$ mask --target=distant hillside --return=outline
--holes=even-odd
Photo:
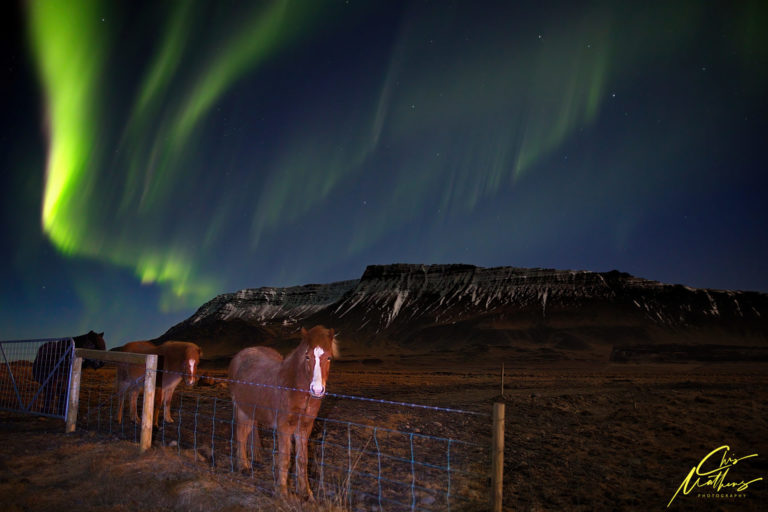
[[[613,348],[670,344],[695,345],[701,344],[768,347],[768,295],[752,292],[699,289],[647,280],[616,271],[601,273],[594,272],[512,267],[482,268],[469,265],[422,265],[398,264],[369,266],[359,280],[281,288],[248,289],[215,297],[188,319],[169,329],[160,339],[192,340],[203,347],[207,357],[226,357],[249,345],[263,344],[285,350],[295,345],[299,329],[320,323],[336,329],[349,357],[428,353],[432,352],[476,355],[503,348],[524,358],[608,357]]]

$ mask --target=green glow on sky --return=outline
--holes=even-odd
[[[9,152],[9,223],[15,225],[22,197],[28,209],[11,231],[27,238],[26,248],[13,248],[13,261],[51,258],[50,277],[28,267],[25,280],[33,295],[43,296],[45,282],[56,278],[96,319],[124,317],[109,293],[173,313],[200,305],[216,294],[250,286],[298,284],[332,278],[353,278],[366,264],[402,261],[517,264],[592,258],[601,263],[634,246],[637,234],[655,227],[658,216],[732,186],[741,191],[759,172],[759,160],[749,150],[762,131],[768,63],[767,2],[752,0],[729,5],[689,0],[659,3],[494,3],[493,9],[475,2],[263,0],[250,2],[180,1],[29,0],[21,3],[30,61],[37,77],[28,76],[30,66],[13,64],[5,140],[24,137]],[[30,120],[34,100],[40,105],[41,119]]]
[[[98,140],[105,57],[110,41],[103,29],[104,4],[94,1],[70,1],[34,2],[29,3],[29,36],[47,106],[49,150],[42,213],[43,229],[56,248],[70,257],[82,256],[132,268],[143,284],[161,284],[165,290],[162,309],[198,305],[217,291],[218,283],[197,274],[191,252],[182,250],[186,245],[169,239],[167,244],[149,248],[120,239],[120,233],[131,235],[130,229],[112,230],[103,227],[100,219],[91,218],[98,214],[100,197],[94,188],[100,172],[107,166],[100,160]],[[162,123],[154,129],[156,110],[168,93],[183,56],[189,28],[189,4],[179,4],[172,14],[161,48],[147,73],[123,135],[123,145],[131,153],[121,201],[122,222],[132,222],[136,216],[136,195],[165,193],[172,184],[165,179],[180,162],[174,155],[182,150],[193,128],[232,83],[266,57],[279,39],[289,37],[281,24],[286,2],[277,2],[248,19],[209,67],[193,82],[185,104],[173,123]],[[159,210],[149,210],[146,215],[163,215]],[[154,135],[154,139],[145,138],[147,132]],[[170,137],[172,149],[167,146]]]
[[[87,237],[87,212],[81,203],[87,201],[92,189],[92,181],[88,167],[95,155],[95,108],[98,95],[98,76],[103,64],[105,49],[98,11],[99,2],[83,0],[72,8],[75,2],[32,2],[28,3],[31,46],[36,59],[45,96],[49,151],[42,211],[42,227],[58,249],[69,255],[76,254]]]
[[[564,16],[544,15],[530,24],[496,18],[467,4],[457,3],[454,15],[417,1],[390,19],[399,24],[368,49],[358,33],[348,39],[343,29],[378,18],[377,6],[361,8],[356,16],[341,17],[346,26],[332,27],[336,10],[329,14],[319,2],[257,2],[245,9],[229,9],[211,3],[169,2],[148,12],[125,17],[132,28],[151,27],[145,38],[134,33],[139,49],[126,48],[116,36],[128,26],[111,20],[112,4],[95,0],[28,2],[28,30],[46,107],[48,158],[41,216],[43,230],[57,250],[70,257],[85,257],[129,269],[141,283],[161,285],[164,309],[199,305],[223,286],[217,253],[234,238],[245,260],[263,249],[262,243],[337,209],[352,208],[361,215],[341,223],[337,244],[347,256],[363,253],[405,226],[422,223],[426,232],[448,219],[474,215],[494,201],[509,201],[535,210],[537,202],[517,195],[522,188],[564,161],[563,149],[587,132],[614,101],[611,92],[644,67],[652,68],[670,46],[691,52],[706,9],[696,4],[637,9],[638,21],[624,19],[621,8],[566,9]],[[742,38],[729,38],[751,75],[754,61],[765,62],[764,35],[749,17],[762,6],[755,2],[745,7],[733,29],[744,28]],[[655,19],[664,19],[664,30],[645,34]],[[644,179],[618,169],[622,182]],[[378,195],[372,199],[344,196],[349,191]],[[508,223],[523,222],[516,214]]]
[[[167,91],[175,73],[180,65],[184,49],[190,30],[193,26],[191,12],[192,3],[186,2],[180,2],[172,5],[176,8],[172,12],[161,46],[154,59],[140,89],[140,93],[134,109],[134,115],[144,120],[148,116],[152,115],[153,107],[167,95]]]
[[[116,239],[98,228],[99,223],[91,217],[98,214],[99,194],[93,189],[99,167],[97,138],[100,102],[99,80],[104,66],[104,56],[109,42],[101,28],[101,3],[89,1],[33,2],[29,4],[29,22],[31,43],[37,62],[47,104],[49,147],[42,215],[43,229],[57,249],[69,256],[83,256],[134,268],[143,283],[157,283],[168,286],[169,291],[163,300],[163,307],[167,309],[179,304],[185,295],[197,302],[209,296],[213,288],[209,283],[202,284],[191,281],[190,274],[193,265],[181,254],[155,254],[147,257],[144,250]]]
[[[160,284],[164,292],[161,307],[165,310],[199,304],[220,289],[220,283],[201,274],[188,229],[169,236],[161,232],[164,223],[174,224],[172,219],[158,222],[152,219],[167,218],[167,198],[178,188],[192,134],[214,105],[236,81],[259,66],[279,48],[300,36],[317,16],[315,6],[305,5],[289,8],[286,0],[256,6],[209,56],[208,65],[198,66],[189,79],[189,70],[181,67],[196,55],[188,55],[195,23],[191,3],[176,3],[168,7],[169,18],[158,49],[145,72],[120,139],[120,153],[111,162],[101,157],[99,148],[104,132],[104,87],[108,87],[106,54],[112,42],[104,27],[106,6],[98,1],[78,0],[74,1],[30,2],[28,11],[30,43],[37,65],[47,108],[49,152],[42,211],[42,228],[56,248],[67,256],[92,258],[132,269],[143,284]],[[107,169],[113,172],[116,168],[124,171],[109,180],[112,191],[95,189]],[[226,208],[211,216],[214,225],[222,224]],[[106,222],[100,213],[114,211],[115,218]],[[210,228],[202,243],[210,245],[214,238]],[[181,71],[186,74],[179,92]]]
[[[453,39],[454,25],[435,29],[429,16],[415,16],[401,33],[393,51],[376,104],[376,113],[371,124],[375,142],[393,147],[410,156],[391,171],[395,182],[388,201],[364,229],[356,229],[346,248],[350,254],[358,253],[417,216],[439,219],[446,215],[464,215],[473,211],[486,200],[512,191],[516,184],[580,131],[589,127],[610,95],[606,85],[612,72],[611,20],[594,12],[586,12],[564,26],[543,26],[540,33],[515,34],[498,27],[473,35],[468,40],[484,37],[483,42],[433,50],[424,40],[439,42]],[[425,199],[439,196],[438,207],[432,215],[419,214]]]
[[[262,11],[257,11],[244,27],[227,42],[221,52],[215,55],[207,71],[193,87],[174,126],[172,140],[176,148],[182,148],[195,126],[227,89],[246,71],[251,69],[270,55],[282,38],[288,38],[298,27],[292,23],[283,23],[287,5],[287,0],[272,3]]]
[[[422,44],[423,34],[433,31],[438,39],[449,39],[454,28],[434,26],[430,17],[416,12],[400,31],[387,61],[380,62],[381,86],[357,92],[348,109],[329,115],[322,110],[304,113],[301,123],[284,132],[276,158],[265,164],[254,161],[254,175],[266,176],[251,205],[251,248],[258,247],[263,236],[297,220],[327,202],[339,188],[365,174],[380,152],[394,147],[408,155],[393,172],[392,193],[365,228],[355,229],[348,241],[348,253],[360,252],[413,217],[424,197],[436,196],[441,215],[461,214],[514,185],[548,155],[595,118],[606,95],[610,54],[608,21],[587,13],[564,29],[545,30],[543,38],[528,40],[499,29],[488,31],[484,43],[441,48],[439,56]],[[111,42],[102,25],[102,5],[95,1],[30,3],[30,32],[50,113],[50,145],[42,225],[55,246],[66,255],[90,257],[132,269],[142,283],[163,285],[165,309],[177,304],[198,304],[217,289],[217,280],[204,277],[198,252],[214,250],[219,230],[239,213],[236,201],[213,195],[199,235],[189,228],[184,207],[168,211],[190,178],[200,185],[220,164],[203,174],[194,155],[197,139],[212,111],[238,80],[250,75],[283,48],[301,38],[322,18],[313,3],[261,2],[224,31],[216,31],[211,44],[201,52],[195,45],[202,20],[188,2],[167,5],[168,18],[154,53],[144,69],[119,139],[119,154],[110,160],[99,155],[104,108],[102,90],[105,56]],[[93,189],[105,170],[119,169],[104,199]],[[93,217],[102,205],[115,217],[107,221]],[[504,51],[487,53],[488,43]],[[217,179],[210,178],[212,191]]]
[[[282,48],[305,34],[311,23],[316,23],[319,18],[317,6],[305,3],[291,5],[287,0],[280,0],[270,3],[259,3],[205,61],[201,72],[185,87],[172,111],[165,113],[152,146],[151,155],[153,174],[144,178],[144,187],[141,201],[153,204],[163,200],[165,193],[178,177],[180,170],[184,168],[184,154],[190,146],[196,129],[216,104],[239,79],[252,72]],[[156,103],[145,98],[152,94],[150,85],[155,82],[154,76],[163,74],[158,70],[146,83],[141,101],[151,104]],[[182,37],[180,29],[170,31],[166,47],[174,47],[173,42]],[[165,69],[169,66],[158,62],[156,69]]]
[[[367,130],[360,128],[370,125],[374,110],[371,105],[364,104],[358,111],[330,121],[325,118],[310,121],[306,126],[287,136],[286,148],[300,147],[301,151],[286,151],[270,171],[270,179],[259,196],[253,217],[252,234],[252,245],[257,246],[263,233],[299,218],[326,201],[333,192],[349,178],[365,171],[364,162],[376,148],[376,138]]]
[[[184,307],[190,304],[197,305],[208,300],[217,292],[218,283],[208,282],[204,279],[192,275],[192,268],[185,254],[172,255],[165,251],[152,252],[148,250],[139,256],[139,260],[136,264],[138,274],[143,284],[157,283],[165,285],[170,289],[164,294],[160,306],[162,311],[172,311],[180,307]]]
[[[582,33],[569,33],[561,36],[562,40],[544,44],[540,55],[535,58],[532,66],[533,72],[529,89],[523,93],[529,105],[519,107],[528,111],[524,119],[523,138],[518,150],[514,166],[514,180],[518,179],[541,158],[559,146],[578,129],[587,126],[596,116],[602,100],[607,99],[605,89],[610,41],[607,37],[599,37],[605,33],[604,23],[590,28]],[[578,46],[571,44],[573,40],[581,42]]]

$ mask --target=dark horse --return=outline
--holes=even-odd
[[[69,338],[48,342],[39,347],[32,368],[32,374],[34,378],[41,386],[41,393],[44,398],[44,408],[42,412],[57,415],[63,415],[66,410],[66,401],[71,361],[71,355],[69,351],[71,345]],[[88,349],[105,350],[105,342],[103,338],[103,333],[90,332],[73,338],[75,347]],[[89,368],[100,369],[104,362],[86,359],[83,362],[83,369]]]
[[[296,477],[298,492],[312,497],[312,492],[308,484],[307,471],[308,438],[325,392],[332,354],[337,353],[333,329],[316,326],[309,331],[301,330],[302,340],[296,349],[284,358],[275,350],[265,347],[249,347],[236,354],[230,363],[228,375],[231,380],[229,385],[236,411],[237,466],[241,469],[250,468],[250,463],[246,457],[246,444],[253,429],[253,452],[257,459],[261,459],[258,423],[276,429],[278,439],[278,488],[281,494],[287,493],[287,481],[293,436],[296,449]]]

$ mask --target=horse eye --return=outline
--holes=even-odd
[[[305,355],[305,360],[309,361],[310,360],[310,356],[308,355],[309,354]]]

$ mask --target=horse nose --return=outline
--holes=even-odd
[[[316,397],[323,397],[325,393],[325,387],[321,385],[316,385],[312,384],[310,387],[310,391],[313,396]]]

